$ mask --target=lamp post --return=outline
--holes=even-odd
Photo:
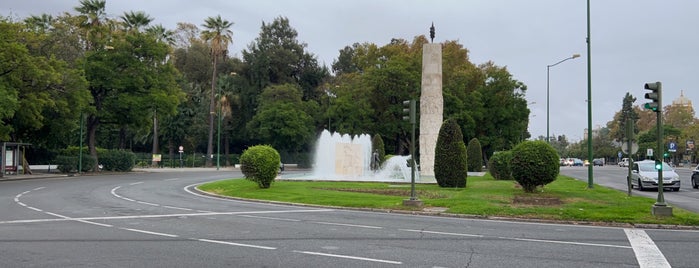
[[[587,141],[588,153],[588,159],[592,159],[593,155],[592,146],[592,105],[591,82],[591,48],[590,25],[590,0],[587,0],[587,36],[586,40],[587,46],[587,78],[588,82],[587,93],[588,115],[588,137]],[[588,190],[593,188],[593,165],[588,165]]]
[[[580,57],[580,55],[578,54],[573,54],[572,56],[559,61],[555,64],[547,65],[547,90],[546,94],[547,100],[546,98],[547,119],[546,143],[550,142],[549,126],[550,114],[550,108],[549,101],[550,97],[549,90],[549,79],[550,67],[556,66],[557,65],[563,62],[568,60],[573,59]]]

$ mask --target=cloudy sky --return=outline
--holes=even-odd
[[[234,22],[232,51],[238,56],[258,36],[262,22],[270,22],[279,16],[287,17],[298,33],[298,40],[307,44],[308,51],[316,55],[320,62],[330,66],[341,48],[356,42],[370,42],[382,46],[394,38],[412,39],[418,35],[427,35],[432,21],[436,28],[436,41],[457,40],[470,50],[470,60],[477,64],[492,61],[501,66],[506,66],[516,79],[525,83],[528,88],[526,95],[532,111],[529,129],[533,136],[545,135],[548,114],[551,134],[566,135],[572,140],[582,140],[587,123],[587,61],[591,58],[593,127],[604,126],[621,107],[623,97],[627,91],[637,98],[636,104],[644,103],[644,82],[662,81],[664,105],[679,97],[681,90],[694,104],[699,103],[699,91],[695,88],[699,83],[699,33],[695,27],[699,26],[699,1],[683,0],[633,0],[591,1],[591,54],[587,53],[586,39],[587,33],[587,2],[583,0],[536,0],[524,1],[502,0],[363,0],[345,1],[323,0],[233,0],[107,0],[107,15],[115,18],[127,11],[144,11],[155,19],[153,23],[174,29],[177,22],[187,22],[199,25],[208,17],[220,15],[225,19]],[[78,0],[12,0],[0,2],[0,15],[18,18],[45,13],[58,15],[64,12],[77,13],[72,9],[80,4]],[[547,67],[574,54],[581,54],[579,58],[569,60],[550,68],[549,88],[550,110],[547,114]]]

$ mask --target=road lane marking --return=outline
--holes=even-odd
[[[141,230],[137,229],[125,228],[119,228],[119,229],[136,232],[147,234],[155,235],[160,236],[162,236],[174,238],[180,237],[177,235],[169,234],[156,232]]]
[[[447,235],[456,236],[475,237],[483,237],[485,236],[481,235],[468,234],[458,233],[441,232],[433,231],[417,230],[409,229],[398,229],[402,231],[412,232],[425,233],[434,234]]]
[[[236,243],[224,241],[205,239],[201,239],[193,238],[193,240],[204,242],[229,245],[235,246],[246,247],[256,248],[263,249],[274,250],[277,248],[271,247],[263,246],[247,244]]]
[[[284,221],[296,222],[300,222],[302,220],[292,219],[283,218],[269,217],[262,216],[244,215],[240,215],[240,217],[254,218],[261,219],[277,220]]]
[[[179,178],[172,178],[168,179],[163,180],[165,181],[172,181],[179,180]]]
[[[383,263],[399,265],[403,263],[399,261],[395,261],[378,259],[362,257],[353,256],[345,255],[331,254],[318,252],[302,251],[298,251],[294,250],[293,252],[305,254],[332,257],[350,259],[367,261]]]
[[[138,182],[130,183],[129,185],[133,186],[134,185],[142,184],[144,182],[140,181],[142,182]]]
[[[348,224],[342,223],[324,222],[314,222],[318,224],[331,225],[339,226],[354,227],[360,228],[377,229],[383,229],[383,227],[376,226],[362,225]]]
[[[178,207],[164,205],[161,207],[168,208],[182,210],[189,211],[193,211],[193,209]]]
[[[156,206],[161,206],[158,204],[152,203],[141,201],[136,201],[136,203],[147,205]]]
[[[651,267],[656,268],[671,267],[664,255],[644,230],[636,229],[623,229],[633,249],[640,267],[642,268]]]

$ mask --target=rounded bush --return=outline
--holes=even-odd
[[[466,187],[468,173],[467,166],[467,160],[466,147],[463,141],[463,135],[459,126],[456,121],[452,119],[445,120],[440,129],[436,143],[434,165],[434,172],[436,181],[440,187],[457,187],[461,188]]]
[[[494,153],[492,157],[490,158],[488,167],[491,175],[497,180],[513,180],[512,171],[510,164],[513,155],[511,151],[500,151]]]
[[[514,178],[523,188],[525,192],[533,192],[537,186],[543,186],[554,181],[560,173],[559,161],[559,157],[554,148],[544,141],[524,141],[515,147],[512,151],[513,156],[511,162],[512,174]]]
[[[482,172],[483,161],[481,144],[477,138],[474,138],[469,141],[467,149],[468,169],[468,171],[475,172]]]
[[[260,188],[269,188],[276,177],[278,173],[280,165],[280,155],[275,149],[268,145],[256,145],[245,150],[240,157],[241,170],[246,179],[256,182]]]

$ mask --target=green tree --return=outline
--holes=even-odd
[[[273,147],[266,145],[256,145],[244,150],[240,158],[241,166],[241,170],[246,178],[247,179],[256,182],[260,188],[269,188],[276,177],[279,169],[280,161],[280,155]]]
[[[135,12],[134,11],[125,12],[120,18],[123,22],[124,26],[127,31],[133,31],[140,32],[143,27],[145,27],[153,21],[153,19],[143,11],[139,11]]]
[[[206,28],[202,33],[202,39],[210,43],[212,64],[213,69],[212,73],[209,112],[209,132],[207,148],[207,156],[212,155],[213,153],[213,145],[215,106],[215,93],[217,77],[217,64],[220,58],[226,55],[229,43],[232,42],[232,32],[230,29],[233,23],[223,19],[219,15],[216,17],[208,17],[202,26]],[[206,165],[207,166],[212,166],[212,159],[207,157]]]
[[[449,119],[442,124],[439,132],[435,150],[435,161],[434,166],[435,178],[440,187],[457,187],[461,188],[466,187],[468,174],[466,146],[463,141],[461,130],[455,120]]]
[[[378,159],[378,166],[380,167],[383,163],[385,159],[385,148],[383,140],[379,134],[375,134],[372,138],[372,152],[376,152]]]
[[[469,159],[468,164],[468,171],[475,172],[481,172],[483,164],[483,159],[481,147],[479,140],[477,138],[473,138],[468,142],[467,153],[467,159]]]
[[[306,105],[310,104],[302,101],[302,94],[301,90],[297,85],[291,84],[285,84],[283,85],[267,87],[260,96],[260,105],[257,113],[248,124],[248,130],[262,142],[284,151],[291,152],[297,152],[310,149],[308,147],[314,137],[314,131],[313,120],[308,114]]]
[[[614,117],[614,120],[610,121],[607,125],[611,132],[610,134],[612,138],[616,141],[621,142],[626,139],[626,120],[629,119],[633,121],[631,122],[635,125],[639,118],[639,116],[635,109],[633,108],[633,104],[637,99],[631,95],[627,92],[623,99],[621,111],[617,112]],[[638,129],[634,127],[634,133],[638,133]]]

